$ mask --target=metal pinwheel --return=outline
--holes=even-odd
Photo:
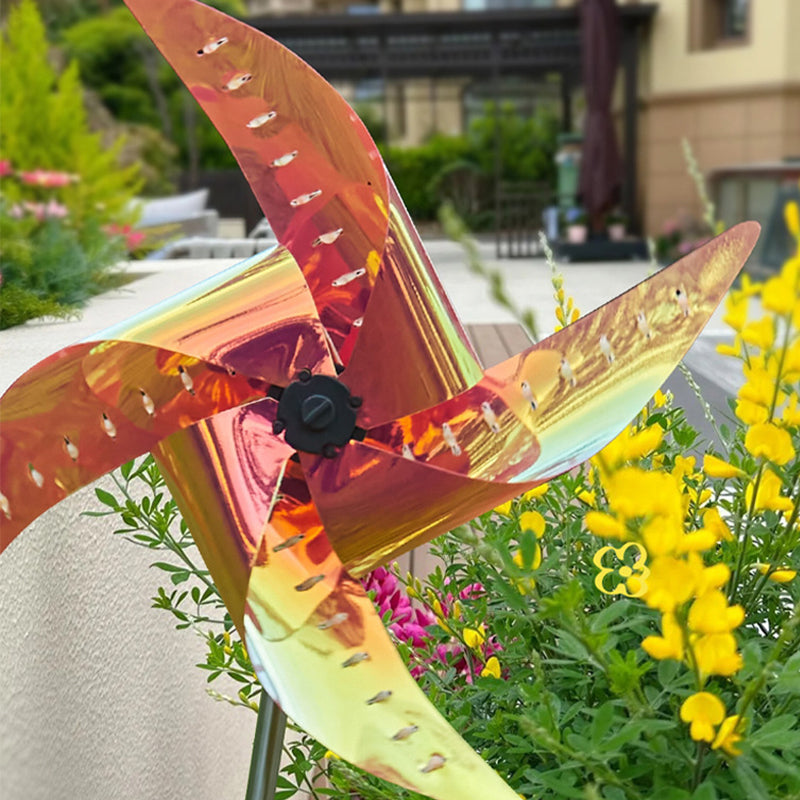
[[[270,38],[194,0],[127,0],[130,8],[226,139],[281,243],[274,251],[258,255],[116,327],[55,353],[20,377],[2,397],[0,550],[41,513],[77,489],[139,454],[153,452],[248,650],[262,685],[289,716],[338,755],[384,778],[438,800],[518,797],[442,718],[410,677],[357,576],[585,460],[617,435],[666,378],[703,327],[755,244],[759,227],[751,222],[738,226],[557,334],[484,372],[365,128],[338,93],[306,64]]]

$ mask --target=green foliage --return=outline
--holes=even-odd
[[[197,108],[195,101],[125,6],[120,5],[103,14],[82,19],[62,32],[61,39],[68,55],[78,63],[82,80],[97,93],[110,112],[119,120],[130,123],[139,123],[159,129],[164,136],[177,145],[179,162],[185,168],[191,164],[192,153],[198,153],[198,166],[204,168],[235,168],[235,161],[224,141],[202,111]],[[227,13],[242,14],[245,10],[240,2],[231,1],[211,3]]]
[[[483,117],[474,120],[467,134],[460,136],[434,135],[422,146],[407,148],[393,146],[381,148],[384,159],[412,216],[419,220],[434,220],[439,208],[444,201],[450,201],[471,228],[484,229],[492,224],[496,176],[505,181],[536,182],[551,186],[555,184],[555,156],[558,121],[550,111],[543,111],[531,118],[520,117],[510,105],[498,109],[489,103]]]
[[[10,12],[0,57],[0,68],[3,78],[0,88],[0,154],[18,170],[48,169],[61,170],[78,175],[80,180],[64,188],[61,199],[69,208],[73,223],[78,229],[92,219],[102,223],[126,220],[126,207],[138,188],[137,179],[138,167],[117,168],[117,158],[123,142],[118,141],[110,147],[105,147],[99,134],[91,133],[88,126],[77,64],[72,63],[58,76],[45,58],[48,48],[44,27],[33,0],[23,0]],[[22,188],[4,185],[8,200],[15,201],[25,196]]]

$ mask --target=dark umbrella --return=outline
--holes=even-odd
[[[594,230],[601,228],[604,214],[619,202],[621,184],[621,171],[620,156],[610,106],[620,54],[620,24],[618,10],[613,0],[582,0],[580,9],[583,80],[587,106],[579,188],[579,193]]]

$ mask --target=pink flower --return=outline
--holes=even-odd
[[[51,218],[63,218],[67,216],[68,212],[67,207],[53,199],[51,199],[44,208],[44,216]]]
[[[6,159],[0,159],[0,177],[4,177],[13,174],[13,169],[10,160]]]
[[[12,205],[9,211],[9,216],[15,219],[20,219],[24,215],[25,211],[23,207],[19,203]]]
[[[51,171],[38,169],[31,171],[27,171],[19,173],[20,180],[26,184],[51,188],[60,187],[67,185],[78,180],[77,176],[65,172]]]
[[[128,224],[121,226],[115,223],[112,223],[105,227],[106,232],[115,236],[120,236],[124,238],[128,252],[132,252],[137,249],[142,242],[146,237],[145,233],[132,230],[132,226]]]
[[[45,205],[42,203],[37,203],[29,201],[24,201],[22,205],[25,212],[33,215],[37,220],[42,221],[45,216]]]

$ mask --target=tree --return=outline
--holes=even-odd
[[[120,138],[110,147],[104,146],[100,135],[89,130],[77,63],[72,62],[59,76],[47,60],[48,45],[42,19],[33,0],[22,0],[10,13],[0,55],[0,68],[3,78],[0,88],[0,153],[17,171],[43,169],[67,172],[76,176],[76,180],[62,189],[61,200],[68,207],[72,223],[79,229],[92,220],[98,224],[123,221],[129,214],[126,209],[139,186],[137,165],[121,169],[117,165],[118,155],[124,143]],[[13,202],[21,189],[13,184],[6,187],[8,200]]]

